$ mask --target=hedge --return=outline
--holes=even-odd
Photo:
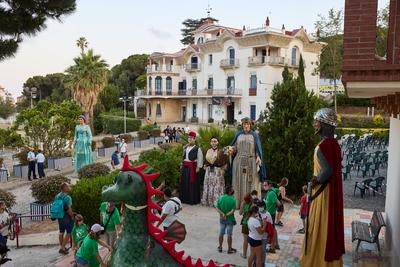
[[[73,211],[83,215],[85,223],[88,225],[91,225],[95,223],[99,223],[99,210],[101,203],[101,193],[104,186],[113,184],[115,173],[105,176],[96,177],[92,179],[85,179],[79,180],[76,184],[72,186],[70,194],[73,200],[72,209]]]
[[[109,167],[101,163],[91,163],[79,169],[78,173],[78,177],[79,179],[86,178],[88,179],[93,178],[100,176],[104,176],[109,174],[111,170],[110,169]]]
[[[113,137],[105,136],[107,137],[103,137],[101,143],[102,141],[103,147],[103,148],[107,148],[114,147],[115,145],[115,138]]]
[[[389,129],[383,128],[338,128],[334,131],[337,136],[337,138],[341,138],[343,136],[347,134],[354,134],[358,137],[362,136],[364,134],[368,133],[372,133],[374,137],[382,139],[390,137],[389,136]]]
[[[51,176],[39,179],[35,181],[31,184],[31,189],[32,195],[38,202],[43,203],[48,203],[52,202],[54,198],[61,190],[61,185],[64,183],[70,183],[70,179],[64,176],[60,175],[54,175],[56,176]]]
[[[389,128],[389,126],[390,120],[387,118],[383,118],[383,122],[381,121],[378,122],[376,118],[378,115],[374,117],[363,116],[357,115],[358,116],[350,115],[341,115],[340,118],[341,118],[341,122],[339,123],[339,127],[344,128]],[[375,117],[375,122],[374,120]]]
[[[101,115],[101,117],[103,128],[103,132],[107,134],[119,134],[124,133],[124,119],[125,118],[116,116],[108,115]],[[138,131],[140,128],[141,124],[141,120],[130,118],[126,118],[126,128],[127,132],[131,132]]]

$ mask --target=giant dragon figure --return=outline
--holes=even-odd
[[[182,234],[182,229],[177,226],[176,233],[171,233],[162,230],[154,226],[154,222],[159,221],[160,217],[154,214],[154,210],[161,211],[161,207],[152,201],[153,195],[162,195],[163,193],[155,189],[151,185],[151,181],[157,178],[160,174],[144,174],[143,171],[148,165],[143,165],[136,167],[130,167],[128,156],[125,156],[123,166],[120,173],[115,179],[113,185],[103,189],[102,196],[103,201],[109,201],[117,203],[124,203],[124,211],[123,230],[112,251],[111,258],[107,266],[124,267],[136,266],[145,267],[170,267],[177,266],[200,267],[219,267],[212,259],[205,266],[200,258],[194,263],[191,256],[185,256],[183,251],[175,251],[175,245],[174,234],[178,236]],[[223,267],[230,267],[226,263]]]

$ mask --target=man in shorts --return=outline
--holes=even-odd
[[[61,191],[60,193],[56,195],[56,199],[60,197],[63,201],[64,207],[64,217],[60,219],[58,219],[59,229],[59,244],[60,246],[59,253],[64,254],[68,254],[68,249],[67,251],[66,246],[70,240],[71,236],[71,233],[74,225],[72,208],[72,198],[68,194],[70,190],[69,184],[65,183],[64,182],[61,186]]]

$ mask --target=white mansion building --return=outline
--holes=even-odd
[[[286,31],[284,26],[280,29],[270,28],[268,17],[265,26],[256,29],[242,30],[216,25],[209,19],[194,32],[194,43],[176,53],[151,53],[147,70],[147,87],[145,91],[138,94],[137,98],[146,104],[147,117],[156,122],[192,122],[225,121],[232,123],[247,116],[256,121],[270,99],[271,93],[274,85],[282,80],[282,73],[284,66],[288,66],[290,71],[297,72],[301,53],[305,64],[305,80],[307,89],[318,93],[319,75],[314,73],[323,44],[315,41],[309,36],[303,28],[291,31]]]

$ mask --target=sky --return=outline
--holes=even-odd
[[[135,0],[77,0],[77,8],[73,14],[62,18],[62,22],[47,20],[47,28],[35,36],[25,38],[14,57],[0,62],[0,85],[6,88],[15,98],[21,94],[23,83],[30,77],[37,75],[44,75],[63,71],[73,64],[73,58],[79,55],[79,49],[76,45],[76,40],[83,35],[89,41],[89,48],[93,48],[95,53],[101,55],[111,67],[120,63],[122,59],[134,54],[158,52],[175,52],[184,47],[180,42],[182,21],[188,18],[197,18],[206,17],[208,2],[212,9],[211,16],[218,19],[220,25],[232,27],[241,29],[245,25],[247,29],[261,27],[268,15],[270,19],[270,27],[281,28],[283,23],[288,31],[304,26],[309,33],[315,32],[314,24],[318,19],[318,14],[327,15],[330,8],[339,9],[344,8],[344,0],[282,0],[278,1],[262,0],[235,1],[231,0],[149,0],[145,1]],[[379,0],[379,6],[383,5],[386,0]]]

